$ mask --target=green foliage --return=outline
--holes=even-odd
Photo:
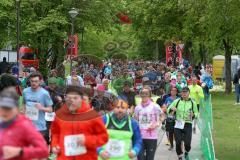
[[[165,49],[164,45],[169,42],[174,41],[192,45],[186,45],[185,56],[193,59],[193,61],[203,61],[207,58],[211,59],[211,57],[217,53],[221,53],[226,49],[223,43],[224,39],[232,52],[239,50],[239,39],[240,11],[238,8],[240,2],[237,0],[200,0],[196,1],[188,0],[170,0],[166,1],[152,0],[138,0],[134,1],[130,0],[103,0],[99,1],[73,0],[21,0],[20,15],[21,19],[20,23],[21,37],[21,42],[26,45],[30,45],[34,48],[38,48],[41,54],[45,54],[51,48],[57,64],[62,62],[64,57],[65,51],[63,47],[63,43],[71,32],[71,20],[67,12],[73,7],[80,11],[74,22],[75,31],[79,36],[79,52],[88,54],[92,54],[102,58],[109,57],[109,53],[105,51],[104,47],[109,41],[118,44],[124,41],[130,41],[132,44],[131,48],[127,49],[116,48],[110,55],[126,55],[130,58],[142,58],[151,59],[154,55],[158,54],[159,59],[163,59],[165,54]],[[15,47],[16,41],[16,3],[11,0],[1,0],[0,5],[0,27],[2,28],[0,32],[0,47],[4,47],[10,40]],[[124,25],[119,22],[117,15],[119,13],[123,13],[129,16],[133,23],[130,25]],[[84,35],[82,43],[82,29],[84,26]],[[46,58],[48,56],[41,56]]]

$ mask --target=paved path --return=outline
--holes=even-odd
[[[178,159],[175,150],[171,151],[168,150],[169,146],[165,145],[165,143],[167,140],[166,133],[161,130],[159,133],[159,144],[156,152],[155,159],[156,160],[176,160]],[[192,141],[192,148],[189,154],[190,156],[190,160],[203,160],[200,148],[200,132],[197,128],[197,130],[196,134],[193,134]]]

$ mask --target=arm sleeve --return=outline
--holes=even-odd
[[[197,118],[198,118],[199,113],[198,110],[197,105],[195,101],[193,101],[193,107],[194,117]]]
[[[173,101],[170,105],[167,110],[167,114],[170,114],[171,109],[176,106],[177,102],[179,99],[177,99]]]
[[[102,146],[100,147],[98,147],[97,150],[98,155],[100,155],[103,150]],[[102,119],[104,123],[105,125],[107,121],[107,119],[106,114],[105,117],[104,115]]]
[[[26,100],[25,97],[26,99],[26,94],[24,89],[23,91],[23,104],[26,104]]]
[[[133,131],[133,135],[132,140],[133,144],[133,148],[132,148],[136,154],[137,156],[141,150],[142,144],[142,140],[141,133],[139,127],[137,123],[134,119],[131,120]]]
[[[139,111],[138,107],[139,106],[135,107],[134,112],[134,116],[135,120],[137,120],[138,122],[139,118]]]
[[[51,139],[52,137],[51,143],[51,147],[59,146],[60,147],[59,141],[60,137],[60,130],[57,120],[57,116],[53,122],[52,122],[51,126],[50,130],[51,128],[51,135],[52,133]]]
[[[45,102],[45,106],[43,107],[49,107],[53,105],[53,102],[49,94],[50,93],[46,93],[44,97],[46,98],[44,98]]]
[[[84,81],[82,77],[79,77],[80,85],[81,86],[85,87],[84,86]]]
[[[200,86],[199,94],[199,98],[202,99],[204,98],[204,95],[203,90]]]
[[[26,159],[43,158],[47,158],[48,156],[48,148],[46,143],[42,136],[30,122],[28,124],[27,122],[24,128],[26,137],[27,144],[29,144],[28,146],[24,147],[23,148],[23,152],[22,159]]]
[[[90,134],[85,137],[86,138],[85,145],[88,148],[92,148],[94,149],[103,145],[107,143],[108,139],[108,134],[102,119],[100,118],[96,118],[98,119],[93,120],[92,125],[94,134]]]

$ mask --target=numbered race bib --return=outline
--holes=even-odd
[[[178,129],[184,129],[185,123],[185,121],[181,120],[176,120],[175,122],[175,126],[174,127]]]
[[[140,115],[139,118],[139,127],[142,129],[148,129],[151,124],[150,119],[151,118],[147,115]]]
[[[36,103],[34,102],[27,102],[26,109],[26,116],[30,119],[34,121],[38,120],[39,114],[39,110],[35,107]]]
[[[50,122],[54,121],[55,117],[55,112],[50,112],[52,113],[45,113],[45,119],[46,121],[50,121]]]
[[[83,135],[84,134],[81,134],[77,135],[73,135],[65,136],[64,138],[64,142],[65,156],[76,156],[84,154],[87,152],[86,147],[84,146],[79,145],[78,142],[81,138]]]
[[[110,139],[106,146],[106,150],[110,155],[110,157],[121,157],[125,155],[124,151],[125,145],[124,141],[118,140],[114,140]]]
[[[91,85],[88,84],[84,86],[87,87],[85,88],[91,89]]]

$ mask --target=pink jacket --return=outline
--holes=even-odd
[[[22,147],[23,149],[23,154],[21,157],[17,157],[9,160],[30,160],[36,158],[38,159],[43,158],[47,158],[48,156],[48,148],[46,143],[43,137],[42,136],[36,129],[33,125],[32,122],[22,115],[18,115],[17,117],[12,124],[6,128],[2,129],[0,129],[0,160],[3,153],[2,148],[4,146],[9,146]]]

